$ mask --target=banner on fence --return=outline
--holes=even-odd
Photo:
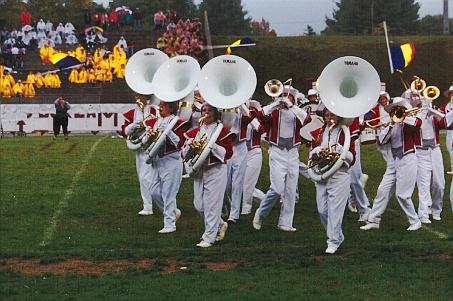
[[[69,121],[68,130],[72,132],[111,131],[120,130],[124,120],[123,113],[135,107],[137,105],[129,103],[130,104],[72,104],[71,108],[68,112],[69,116]],[[1,126],[5,132],[13,132],[22,131],[29,133],[36,131],[53,131],[53,116],[55,112],[55,104],[2,104],[0,107]]]

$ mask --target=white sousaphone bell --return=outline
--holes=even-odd
[[[125,79],[128,86],[137,93],[145,95],[150,95],[154,93],[153,88],[153,79],[157,70],[163,63],[169,59],[165,53],[159,50],[151,48],[147,48],[136,52],[128,61],[125,68]]]
[[[212,106],[221,109],[230,109],[235,108],[241,105],[251,98],[256,88],[257,80],[256,74],[254,69],[249,62],[239,56],[231,55],[222,55],[209,60],[203,67],[199,76],[198,81],[199,92],[205,101]],[[208,142],[203,141],[199,153],[192,158],[184,162],[185,169],[188,176],[192,176],[196,174],[203,165],[203,164],[208,157],[212,147],[215,143],[223,128],[223,124],[219,122]]]
[[[144,95],[149,95],[153,94],[153,86],[152,84],[155,73],[162,64],[169,59],[166,54],[159,50],[151,48],[147,48],[136,52],[127,62],[125,70],[125,79],[128,86],[136,93]],[[146,133],[145,128],[143,124],[146,119],[154,116],[146,116],[144,111],[146,104],[137,101],[143,113],[142,121],[142,126],[138,128],[130,135],[126,138],[127,147],[131,150],[136,151],[143,147],[142,140]]]
[[[368,112],[375,105],[380,93],[381,83],[378,73],[372,65],[364,59],[353,56],[344,56],[336,59],[328,64],[323,70],[318,80],[319,84],[319,94],[326,108],[337,116],[345,118],[355,118]],[[341,128],[344,134],[344,143],[342,152],[334,164],[327,170],[321,170],[315,166],[308,169],[309,176],[316,181],[326,180],[336,172],[343,164],[350,146],[350,132],[346,125],[342,124]]]
[[[179,109],[179,114],[173,117],[173,118],[163,131],[153,135],[153,141],[148,142],[147,152],[149,157],[146,162],[151,163],[152,159],[156,156],[165,143],[166,137],[180,118],[189,121],[191,114],[191,104],[193,103],[193,92],[197,84],[198,77],[200,72],[200,66],[197,60],[187,55],[181,55],[172,58],[162,64],[156,72],[154,76],[153,85],[153,89],[155,96],[165,102],[174,102],[179,101],[190,104],[190,106],[184,106]]]

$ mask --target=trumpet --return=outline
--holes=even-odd
[[[189,145],[189,150],[187,154],[184,159],[184,162],[188,162],[195,158],[196,156],[201,154],[202,153],[207,144],[207,137],[206,132],[201,138],[200,140],[193,140]]]

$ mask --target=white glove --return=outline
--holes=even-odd
[[[285,97],[282,97],[281,99],[280,97],[280,103],[284,104],[289,108],[290,108],[294,105],[293,104],[289,99],[290,98]]]

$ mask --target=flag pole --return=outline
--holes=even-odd
[[[384,32],[385,34],[386,44],[387,48],[388,56],[390,67],[391,74],[394,74],[394,71],[392,59],[390,49],[389,43],[387,30],[386,21],[383,21]]]

